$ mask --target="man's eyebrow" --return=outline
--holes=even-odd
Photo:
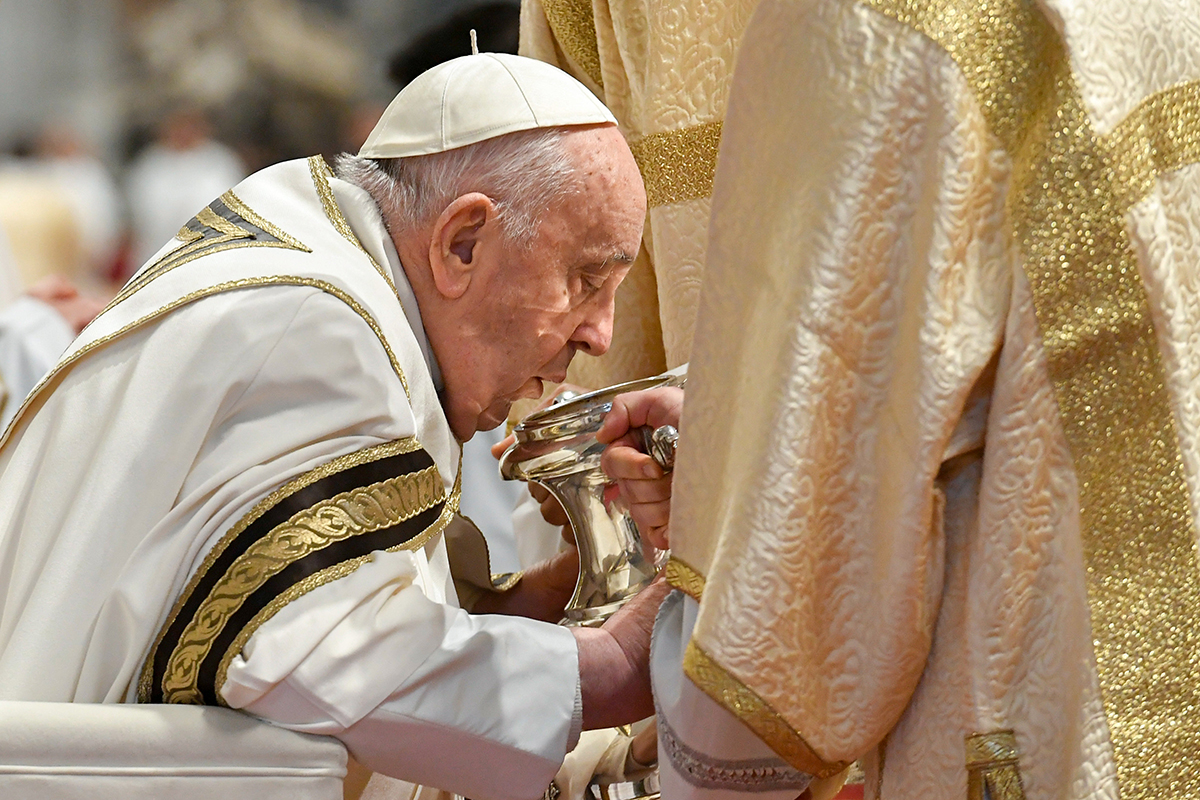
[[[602,260],[593,261],[580,265],[577,269],[587,271],[598,270],[602,270],[614,264],[631,264],[635,259],[635,257],[622,250],[617,250]]]
[[[625,264],[632,263],[636,258],[623,250],[618,250],[607,257],[604,261],[599,264],[601,266],[606,266],[611,263],[621,263]]]

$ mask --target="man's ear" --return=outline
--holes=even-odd
[[[450,203],[434,223],[430,245],[429,260],[433,279],[438,292],[448,299],[456,299],[464,294],[477,270],[479,262],[479,244],[486,225],[495,220],[496,209],[492,200],[482,193],[474,192],[460,196]]]

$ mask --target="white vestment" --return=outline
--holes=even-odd
[[[297,730],[338,736],[357,759],[376,771],[478,798],[539,797],[579,734],[578,661],[574,637],[564,628],[520,618],[470,615],[458,607],[450,566],[457,545],[488,582],[485,553],[457,514],[459,451],[435,393],[436,371],[412,293],[375,205],[365,192],[333,177],[317,157],[276,165],[250,177],[195,216],[87,329],[18,417],[0,451],[0,698],[84,702],[220,702]]]
[[[1106,0],[763,0],[746,32],[734,78],[716,177],[708,255],[674,482],[670,581],[678,590],[658,619],[653,654],[664,798],[794,797],[803,773],[830,774],[861,759],[869,797],[922,800],[1191,797],[1199,794],[1200,587],[1195,544],[1200,482],[1200,3]]]
[[[17,411],[26,395],[51,369],[75,337],[75,332],[58,311],[41,301],[25,295],[0,309],[0,384],[6,394],[0,402],[0,428],[5,427]]]

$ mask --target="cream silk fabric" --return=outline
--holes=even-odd
[[[700,4],[678,0],[630,2],[623,0],[523,0],[521,20],[521,53],[562,67],[594,90],[613,112],[632,147],[646,182],[650,207],[642,252],[617,296],[616,327],[611,351],[598,359],[580,356],[572,367],[571,380],[584,386],[597,387],[659,373],[688,361],[704,262],[713,169],[736,51],[755,0]]]
[[[142,664],[174,602],[213,545],[259,501],[288,480],[370,446],[416,436],[435,464],[446,494],[452,497],[460,454],[439,404],[418,309],[374,204],[364,191],[330,177],[318,159],[278,164],[243,181],[224,200],[293,242],[289,247],[235,245],[217,249],[159,275],[96,319],[10,430],[0,458],[0,699],[86,702],[132,702]],[[444,537],[436,535],[421,547],[371,553],[357,569],[290,599],[254,631],[218,687],[225,702],[294,729],[340,737],[358,760],[378,771],[481,798],[523,798],[541,794],[576,736],[577,656],[573,636],[565,629],[525,619],[470,615],[458,608]],[[182,247],[175,240],[160,255]]]
[[[735,745],[747,725],[796,767],[823,774],[861,758],[871,797],[957,800],[968,796],[968,736],[1014,734],[1023,795],[1031,800],[1176,796],[1193,792],[1195,651],[1194,518],[1200,484],[1200,303],[1197,299],[1200,224],[1200,6],[1193,2],[935,2],[764,0],[747,31],[733,84],[714,196],[711,233],[674,485],[672,582],[694,596],[658,623],[679,641],[673,653],[656,640],[655,689],[673,687],[681,665],[691,683],[732,713],[697,718],[678,691],[660,700],[676,736],[714,761],[747,757]],[[664,770],[664,799],[706,795],[696,783]],[[1000,46],[1036,43],[1011,83]],[[1118,571],[1089,585],[1084,559],[1105,558]],[[1009,749],[988,765],[976,760],[975,779],[1004,768]],[[1000,112],[1026,81],[1049,90],[1019,95],[1010,116]],[[1046,298],[1071,300],[1057,313]],[[1096,163],[1117,165],[1092,178]]]
[[[345,749],[333,739],[293,733],[227,709],[173,705],[144,706],[0,701],[0,787],[6,800],[128,800],[132,798],[169,798],[173,800],[209,800],[215,797],[267,800],[342,800],[347,759]]]

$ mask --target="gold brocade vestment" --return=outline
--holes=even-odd
[[[730,95],[675,483],[670,581],[701,604],[681,662],[686,676],[797,769],[824,775],[857,758],[867,765],[868,795],[889,798],[1149,798],[1199,795],[1200,585],[1195,544],[1200,472],[1200,7],[1196,3],[936,0],[763,0],[747,30]]]

